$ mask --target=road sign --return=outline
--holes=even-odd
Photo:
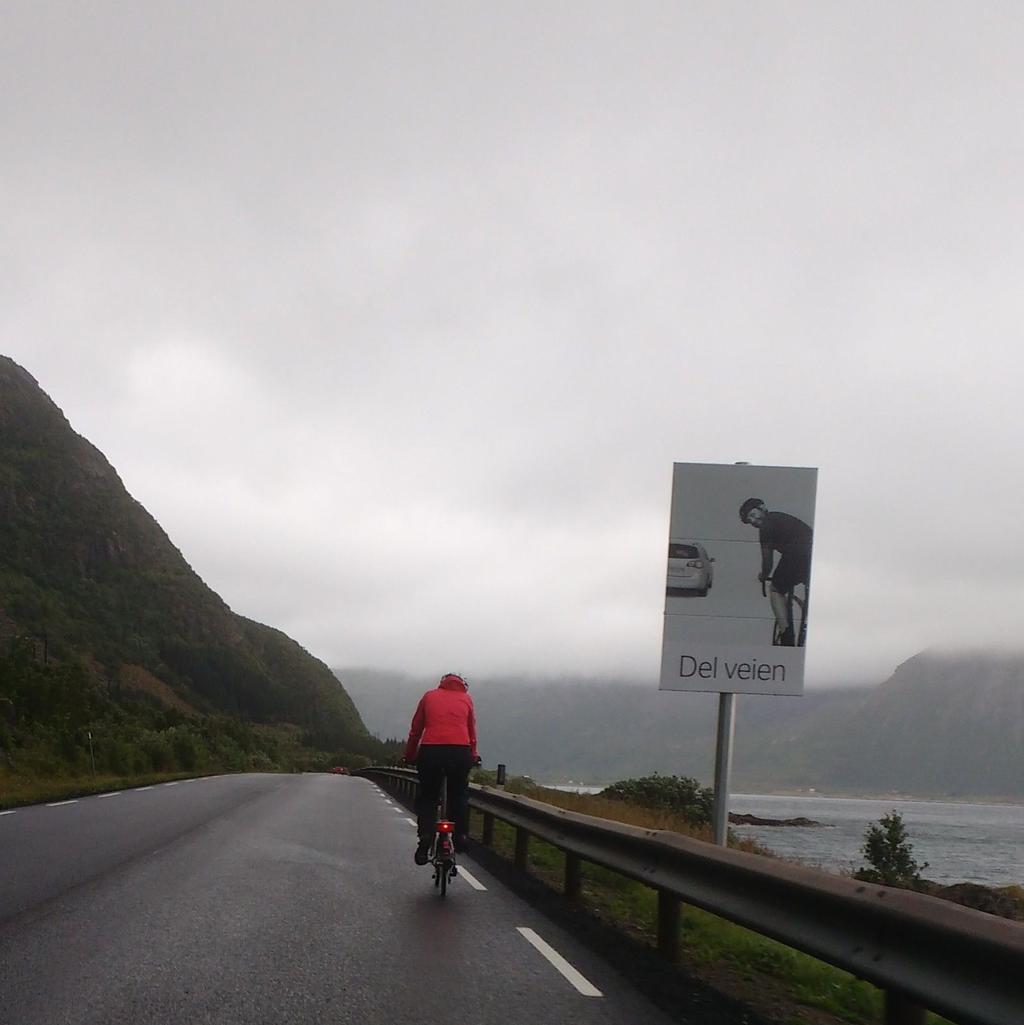
[[[802,695],[810,603],[810,575],[817,469],[807,468],[720,464],[676,463],[674,467],[666,578],[666,592],[660,689],[791,695]]]

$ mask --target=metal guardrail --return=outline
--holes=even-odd
[[[644,829],[565,810],[493,788],[471,785],[470,804],[484,815],[483,843],[491,843],[495,818],[516,828],[515,863],[525,869],[530,836],[536,836],[566,853],[565,893],[571,900],[579,895],[581,861],[600,865],[655,889],[659,896],[659,948],[671,961],[678,959],[681,904],[686,902],[848,971],[886,992],[886,1025],[925,1025],[925,1007],[963,1025],[1022,1025],[1024,1021],[1024,925],[918,893],[827,874],[748,853],[722,848],[668,831]],[[379,780],[408,798],[415,794],[417,774],[410,770],[370,767],[357,773]]]

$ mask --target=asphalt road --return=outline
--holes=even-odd
[[[462,857],[463,873],[442,901],[431,884],[431,869],[413,864],[415,830],[406,812],[369,780],[343,776],[254,774],[208,778],[23,809],[0,816],[0,1025],[235,1023],[357,1023],[361,1025],[505,1025],[645,1023],[669,1025],[669,1020],[601,960],[490,877],[471,857]]]

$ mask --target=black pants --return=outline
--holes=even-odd
[[[433,835],[437,819],[437,810],[443,781],[447,776],[447,797],[449,813],[456,824],[456,835],[463,836],[468,833],[468,777],[473,764],[470,746],[452,745],[425,745],[420,747],[416,762],[419,779],[419,787],[416,803],[419,837],[425,841]]]

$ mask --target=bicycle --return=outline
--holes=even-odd
[[[434,869],[433,882],[443,898],[446,894],[449,881],[457,877],[457,869],[455,845],[455,822],[449,819],[447,797],[447,777],[442,782],[442,786],[433,841],[429,853],[429,862]]]
[[[788,632],[794,639],[793,645],[784,645],[801,647],[805,646],[807,627],[807,617],[809,598],[809,590],[807,584],[803,584],[805,597],[801,598],[796,593],[797,584],[786,591],[781,593],[785,601],[786,617],[786,624],[781,626],[777,617],[773,623],[772,646],[782,646],[782,638],[784,633]],[[800,622],[799,627],[795,632],[794,605],[798,607],[800,614]],[[766,582],[762,580],[761,587],[763,597],[767,597]]]

